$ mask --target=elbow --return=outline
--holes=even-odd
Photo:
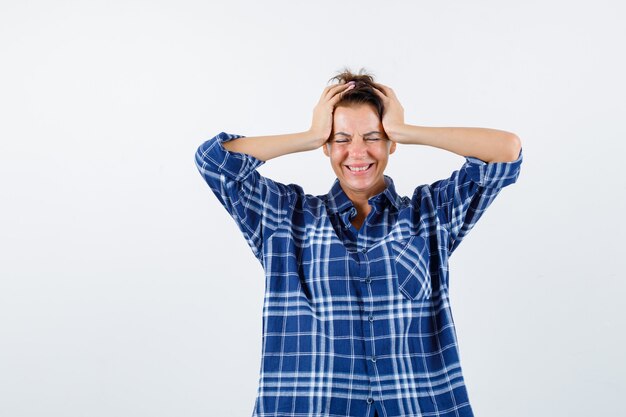
[[[517,160],[519,156],[522,146],[520,138],[516,135],[510,132],[506,137],[506,145],[505,150],[503,155],[507,162],[511,162]]]

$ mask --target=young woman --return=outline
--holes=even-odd
[[[517,180],[522,160],[521,142],[514,133],[486,128],[440,128],[405,124],[403,109],[392,89],[374,81],[370,75],[345,72],[334,77],[335,83],[325,88],[314,110],[311,128],[301,133],[250,138],[223,132],[199,146],[195,156],[196,166],[221,203],[233,217],[265,272],[265,294],[263,312],[262,363],[253,417],[319,416],[374,417],[473,416],[460,366],[456,335],[449,303],[448,258],[502,189]],[[433,146],[466,157],[464,165],[445,179],[416,187],[411,198],[397,195],[392,179],[384,175],[390,154],[395,153],[397,143]],[[308,195],[296,184],[285,185],[260,175],[256,169],[268,160],[294,152],[313,150],[323,147],[337,178],[326,195]]]

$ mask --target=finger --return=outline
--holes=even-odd
[[[333,96],[333,97],[328,100],[328,103],[334,107],[342,98],[345,93],[353,89],[354,87],[352,86],[350,87],[349,87],[343,91],[339,92]]]
[[[393,89],[390,87],[380,84],[378,84],[383,90],[388,97],[392,98],[396,98],[396,95]]]
[[[327,95],[327,101],[329,101],[333,105],[340,100],[344,93],[353,89],[355,85],[355,84],[352,82],[340,85],[341,88],[334,89],[330,91]]]
[[[375,86],[378,90],[383,92],[387,95],[389,92],[390,88],[385,85],[378,83],[376,83]]]
[[[325,87],[320,97],[320,101],[324,100],[324,99],[329,91],[335,86],[331,85],[326,87]]]
[[[351,81],[347,83],[338,84],[333,86],[327,91],[325,96],[327,100],[329,100],[333,98],[336,94],[350,89],[354,87],[355,83],[354,81]]]
[[[385,100],[387,100],[389,97],[382,91],[375,87],[372,87],[372,88],[377,95],[381,98]]]

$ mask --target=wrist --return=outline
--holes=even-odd
[[[389,139],[395,142],[400,143],[408,143],[410,135],[410,130],[409,126],[403,123],[398,123],[383,127]]]
[[[325,144],[329,137],[329,133],[319,131],[312,128],[304,132],[304,133],[309,149],[312,150],[316,149]]]

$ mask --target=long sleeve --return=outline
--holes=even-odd
[[[236,222],[256,257],[262,262],[264,243],[293,209],[293,194],[287,186],[271,180],[260,175],[256,169],[265,162],[246,154],[227,151],[221,143],[244,136],[222,132],[216,136],[200,145],[195,154],[195,163],[200,173],[220,202],[226,209]]]
[[[466,161],[459,171],[454,171],[448,179],[437,181],[431,185],[435,203],[438,220],[446,229],[449,233],[449,244],[448,248],[450,255],[473,227],[499,193],[503,187],[515,183],[519,175],[523,157],[521,149],[516,161],[487,163],[474,157],[466,157]]]

